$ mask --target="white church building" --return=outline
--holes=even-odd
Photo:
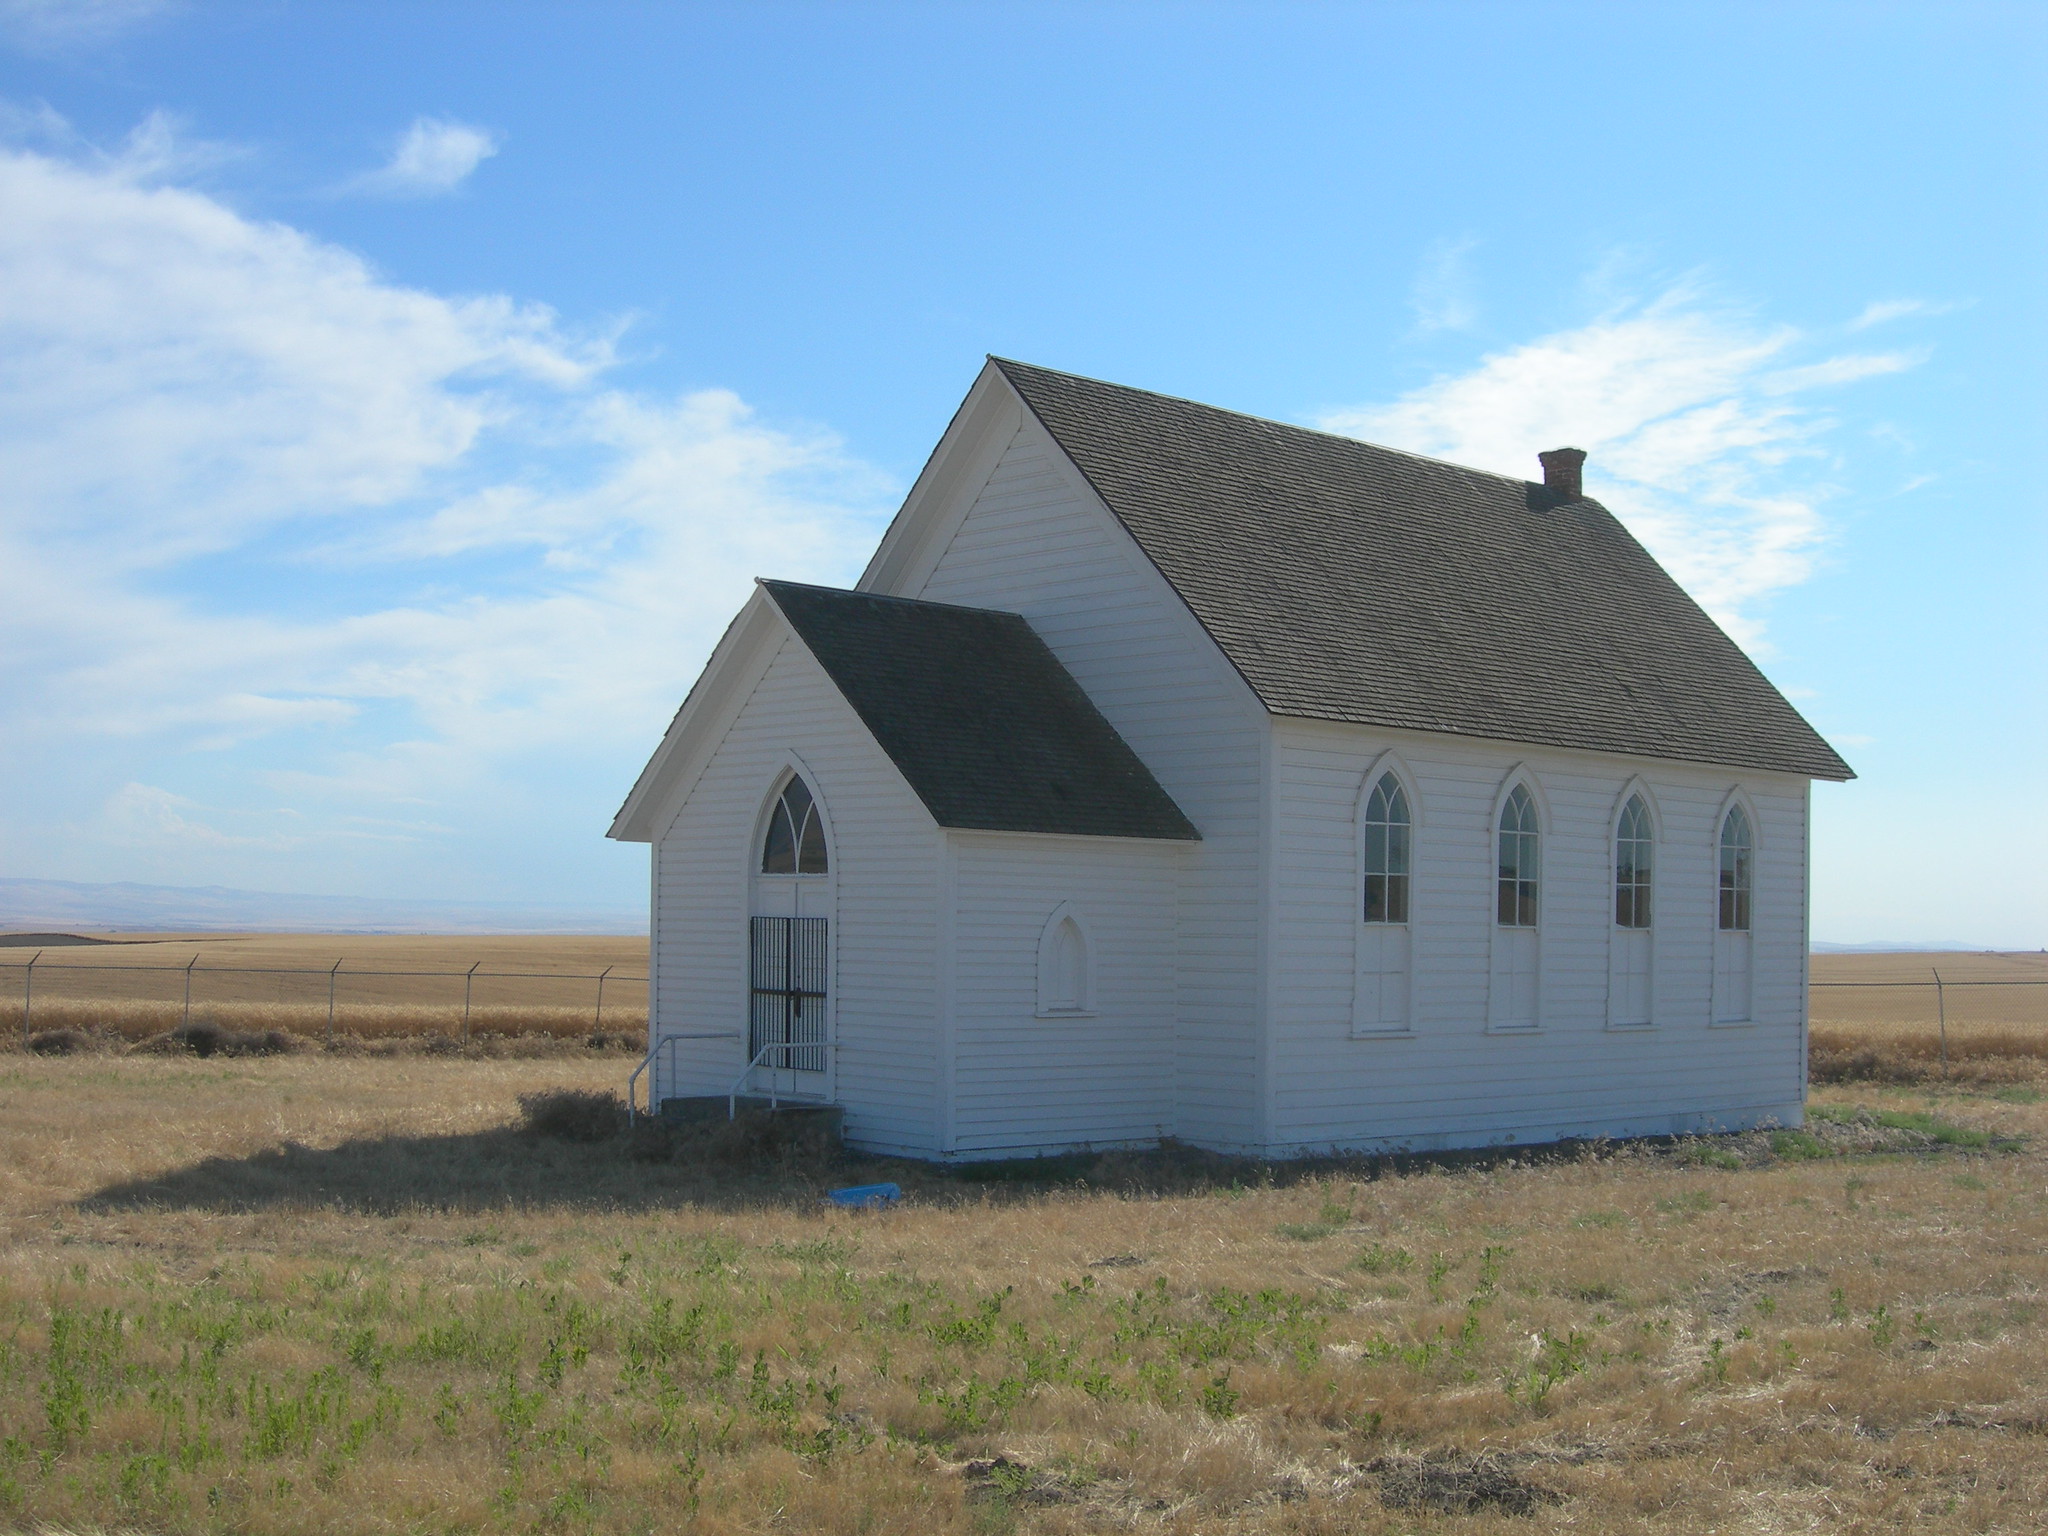
[[[1447,1148],[1800,1123],[1805,1079],[1809,781],[1851,778],[1850,769],[1605,508],[1581,494],[1579,451],[1546,452],[1538,484],[1008,360],[988,362],[853,591],[763,581],[733,622],[617,817],[611,836],[652,845],[651,1100],[766,1093],[841,1107],[852,1146],[947,1160],[1181,1140],[1247,1154]]]

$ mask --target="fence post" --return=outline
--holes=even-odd
[[[196,952],[192,959],[184,969],[183,1000],[181,1019],[181,1029],[189,1025],[191,994],[191,976],[199,956]]]
[[[1945,1017],[1945,989],[1937,968],[1931,968],[1937,990],[1938,1019],[1940,1034],[1940,1054],[1942,1073],[1945,1079],[1949,1073],[1949,1063]]]
[[[596,1010],[593,1033],[601,1033],[603,1003],[605,980],[613,966],[608,965],[597,979],[597,989]]]
[[[331,1045],[334,1034],[336,975],[343,960],[339,957],[330,971],[330,976],[327,1003],[326,1040]]]
[[[32,1011],[33,981],[33,970],[43,951],[39,949],[29,962],[26,971],[24,1001],[23,1040],[25,1048],[30,1032],[30,1022]]]
[[[481,961],[472,964],[465,976],[465,993],[462,1029],[462,1040],[465,1045],[469,1044],[471,1029],[471,1010],[473,978]]]

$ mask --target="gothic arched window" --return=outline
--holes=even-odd
[[[1615,846],[1615,924],[1621,928],[1643,929],[1651,926],[1653,831],[1648,810],[1640,796],[1632,796],[1624,808],[1617,828]]]
[[[810,791],[800,777],[792,776],[771,812],[762,850],[761,872],[765,874],[824,874],[829,871],[823,824]]]
[[[1536,808],[1525,786],[1516,784],[1502,808],[1498,832],[1497,925],[1504,927],[1535,927],[1537,922],[1539,874],[1539,838]]]
[[[1754,844],[1749,819],[1741,805],[1729,808],[1722,825],[1719,847],[1718,926],[1722,931],[1747,932],[1751,927],[1751,897]]]
[[[1368,798],[1364,821],[1364,920],[1368,923],[1403,924],[1409,920],[1409,888],[1411,868],[1411,819],[1405,792],[1392,772],[1381,776]]]
[[[1038,960],[1038,1015],[1042,1017],[1089,1014],[1093,1011],[1093,976],[1088,935],[1079,916],[1063,903],[1041,933]]]

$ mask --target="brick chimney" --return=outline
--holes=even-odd
[[[1583,499],[1582,471],[1587,455],[1584,450],[1567,447],[1541,452],[1537,455],[1542,468],[1545,488],[1563,500]]]

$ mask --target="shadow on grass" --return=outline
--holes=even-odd
[[[386,1215],[422,1211],[477,1212],[512,1209],[642,1211],[814,1206],[829,1188],[856,1181],[870,1161],[803,1144],[776,1148],[744,1164],[728,1156],[696,1155],[685,1139],[657,1130],[590,1141],[555,1138],[510,1125],[466,1134],[376,1136],[321,1149],[292,1142],[239,1157],[216,1156],[163,1173],[108,1185],[76,1203],[83,1212],[184,1209],[234,1213],[292,1209]]]
[[[700,1209],[819,1209],[827,1190],[847,1185],[893,1181],[913,1203],[944,1206],[1025,1201],[1061,1191],[1086,1191],[1143,1199],[1289,1186],[1329,1179],[1363,1181],[1414,1170],[1492,1167],[1604,1155],[1592,1144],[1390,1157],[1328,1157],[1269,1162],[1219,1154],[1171,1143],[1156,1149],[1085,1153],[950,1166],[841,1151],[814,1137],[787,1135],[743,1121],[709,1134],[646,1126],[593,1140],[561,1139],[513,1125],[467,1134],[374,1137],[322,1149],[292,1143],[240,1157],[211,1157],[184,1168],[107,1186],[77,1203],[82,1212],[189,1209],[233,1213],[295,1208],[386,1215],[425,1210],[477,1212],[514,1208],[625,1211]]]

